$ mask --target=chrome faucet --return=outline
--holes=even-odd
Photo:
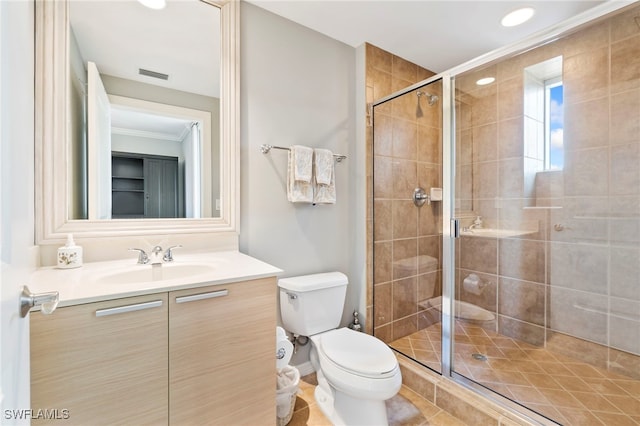
[[[474,220],[472,224],[468,227],[469,230],[481,228],[483,228],[483,222],[481,216],[477,216]]]
[[[172,249],[179,248],[183,247],[181,246],[183,245],[176,245],[170,247],[164,252],[163,259],[164,262],[171,262],[175,259],[173,259],[173,254]]]
[[[151,261],[150,260],[147,254],[143,249],[135,248],[130,248],[127,250],[132,251],[138,251],[139,253],[137,263],[140,264],[147,264]]]
[[[163,252],[163,250],[161,246],[157,245],[152,249],[151,259],[150,263],[153,265],[160,264],[162,263],[162,258],[160,257]]]
[[[183,246],[179,245],[172,246],[167,249],[163,251],[162,246],[156,245],[152,250],[149,256],[143,249],[135,248],[129,248],[130,251],[138,251],[139,253],[137,264],[150,264],[155,265],[160,264],[166,262],[173,262],[173,254],[172,250],[176,248],[180,248]]]

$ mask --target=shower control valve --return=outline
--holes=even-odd
[[[419,187],[414,189],[413,196],[413,201],[416,206],[419,207],[423,206],[426,202],[429,206],[430,202],[430,195],[426,193],[426,191],[422,188]]]

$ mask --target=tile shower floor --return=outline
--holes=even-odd
[[[389,425],[394,426],[406,425],[425,426],[465,426],[465,423],[452,416],[403,385],[398,395],[386,402]],[[314,391],[317,384],[315,373],[301,378],[300,388],[301,393],[297,397],[293,415],[287,426],[331,426],[331,422],[323,415],[314,398]]]
[[[454,371],[467,377],[564,425],[640,425],[640,381],[607,371],[556,353],[470,325],[457,323],[455,333],[455,346]],[[392,342],[390,346],[435,369],[440,370],[441,324],[436,324],[428,328]],[[482,353],[486,358],[476,356]]]

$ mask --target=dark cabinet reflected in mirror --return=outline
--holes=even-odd
[[[184,217],[184,197],[179,193],[181,187],[178,175],[178,157],[142,155],[128,153],[112,152],[112,181],[111,190],[112,202],[111,207],[113,219],[158,218],[173,218]]]
[[[70,32],[69,37],[68,123],[69,135],[69,219],[208,218],[220,216],[220,10],[213,5],[197,0],[168,1],[165,8],[158,10],[149,9],[137,1],[89,1],[74,0],[69,3]]]

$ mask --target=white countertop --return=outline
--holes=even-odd
[[[73,269],[60,269],[53,267],[38,268],[31,276],[27,287],[34,293],[58,291],[60,300],[58,307],[68,306],[99,301],[192,288],[250,280],[281,275],[282,270],[237,251],[224,251],[192,254],[186,253],[174,254],[174,261],[161,265],[144,265],[136,264],[136,258],[112,261],[85,263],[82,267]],[[196,265],[198,272],[185,276],[174,275],[171,279],[122,282],[117,282],[117,277],[129,277],[140,272],[144,274],[153,268],[189,268]]]

